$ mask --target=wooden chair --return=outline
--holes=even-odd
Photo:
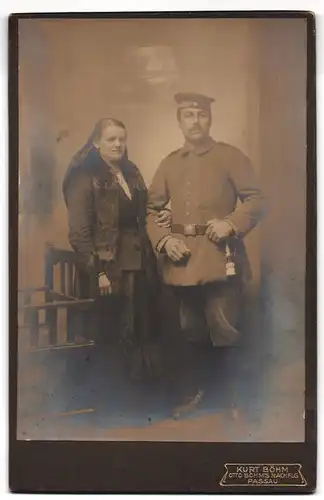
[[[77,258],[75,252],[57,248],[47,243],[45,250],[45,286],[18,290],[20,301],[19,311],[23,313],[20,328],[29,331],[29,346],[31,351],[48,349],[47,350],[90,346],[94,345],[94,339],[89,338],[89,332],[82,331],[85,327],[85,321],[76,321],[82,312],[90,312],[95,302],[95,298],[81,299],[75,296],[74,289],[74,283],[77,264]],[[65,311],[66,323],[64,329],[67,333],[65,342],[59,341],[58,316],[63,309]],[[47,343],[41,345],[40,329],[46,329],[48,333]],[[55,271],[58,267],[59,273],[58,291],[54,289]],[[45,316],[45,321],[41,321],[41,315]],[[36,295],[43,297],[35,300]],[[96,276],[92,276],[93,282]]]
[[[74,251],[57,248],[50,244],[46,244],[45,250],[44,267],[45,282],[42,286],[18,290],[19,357],[19,393],[18,402],[20,415],[22,419],[30,417],[36,419],[45,412],[48,418],[96,411],[95,408],[79,408],[78,403],[71,400],[72,407],[58,414],[52,407],[47,394],[60,378],[58,399],[71,398],[74,388],[73,383],[83,371],[85,367],[85,359],[89,357],[88,348],[95,348],[95,329],[92,324],[92,312],[96,302],[94,293],[93,298],[81,299],[76,296],[74,283],[78,264],[77,257]],[[41,367],[42,375],[38,382],[38,388],[30,382],[30,374]],[[95,274],[91,279],[94,292],[97,284]],[[61,366],[65,366],[63,380],[58,371]],[[31,402],[36,393],[37,403]],[[54,402],[54,409],[58,405]]]

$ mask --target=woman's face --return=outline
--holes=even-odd
[[[125,129],[114,125],[109,125],[103,129],[100,139],[94,143],[103,158],[112,161],[117,161],[121,160],[125,153],[126,149],[126,145],[127,137]]]

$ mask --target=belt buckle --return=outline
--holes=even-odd
[[[184,227],[184,235],[187,236],[195,236],[197,235],[196,226],[195,224],[185,224]]]

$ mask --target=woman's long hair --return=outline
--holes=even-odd
[[[107,127],[111,125],[112,126],[120,127],[126,131],[124,123],[117,119],[113,118],[102,118],[97,121],[91,134],[86,142],[81,149],[76,152],[71,161],[69,165],[64,178],[62,187],[64,196],[69,182],[72,177],[72,175],[79,166],[85,163],[87,159],[96,149],[94,145],[95,142],[100,139],[103,131]],[[128,161],[127,147],[125,153],[122,159],[122,164]]]

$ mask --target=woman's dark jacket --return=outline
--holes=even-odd
[[[69,233],[69,240],[72,247],[82,258],[85,265],[89,270],[95,266],[97,271],[105,270],[110,279],[122,271],[136,271],[145,270],[150,277],[155,276],[155,258],[145,228],[147,189],[143,179],[137,167],[127,159],[122,160],[120,167],[132,195],[131,201],[118,182],[112,170],[95,149],[92,149],[83,161],[76,166],[69,168],[63,182],[63,192],[68,211]]]

